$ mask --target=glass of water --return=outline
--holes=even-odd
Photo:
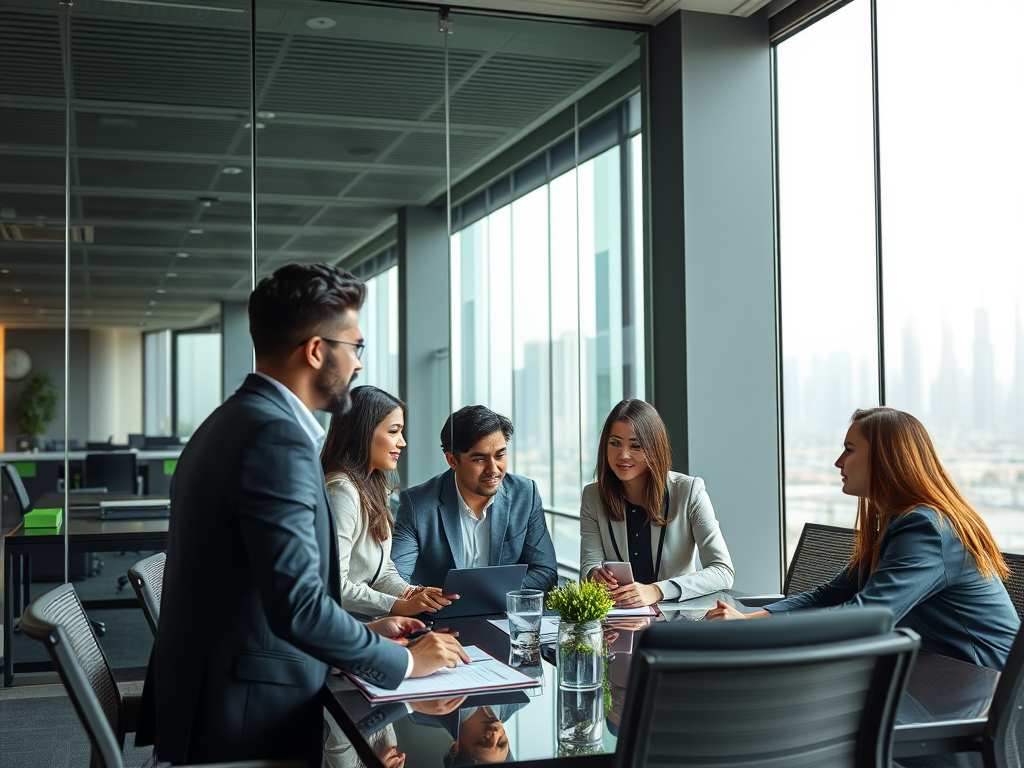
[[[507,617],[509,625],[509,631],[513,650],[534,653],[538,651],[544,600],[544,591],[533,589],[523,589],[508,592],[506,597],[507,605]]]

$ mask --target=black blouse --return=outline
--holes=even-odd
[[[626,516],[628,557],[632,568],[634,581],[643,584],[651,584],[657,581],[652,552],[651,527],[648,514],[645,508],[626,502]]]

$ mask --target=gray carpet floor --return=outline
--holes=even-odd
[[[71,703],[59,684],[0,689],[0,768],[88,768],[90,749],[87,736],[79,721]],[[140,768],[150,755],[150,748],[135,748],[129,733],[124,754],[126,768]],[[141,682],[121,684],[124,693],[138,693],[141,689]]]

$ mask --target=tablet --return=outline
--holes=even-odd
[[[528,566],[524,564],[456,569],[450,569],[443,585],[443,595],[457,594],[461,597],[428,617],[435,620],[490,614],[504,614],[506,610],[506,592],[522,589]]]
[[[602,566],[613,574],[619,586],[633,584],[634,579],[630,562],[612,561],[604,561]]]

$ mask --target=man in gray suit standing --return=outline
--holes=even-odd
[[[347,272],[324,264],[285,266],[261,281],[249,299],[250,330],[256,354],[256,372],[200,426],[182,453],[172,481],[170,526],[159,625],[144,690],[137,744],[154,744],[158,759],[180,764],[267,758],[299,758],[320,767],[323,741],[323,714],[320,693],[332,665],[393,690],[405,677],[426,675],[467,658],[455,638],[433,632],[409,643],[405,636],[423,627],[422,622],[395,617],[363,625],[341,609],[337,538],[318,456],[325,433],[311,413],[315,409],[344,410],[363,344],[357,316],[366,288]]]
[[[403,579],[414,584],[442,586],[450,569],[527,563],[528,569],[523,586],[547,591],[557,583],[557,566],[554,548],[545,523],[542,503],[535,481],[507,473],[509,441],[513,433],[511,420],[481,405],[464,407],[449,417],[441,432],[441,445],[450,469],[422,484],[403,491],[393,536],[392,559]]]

